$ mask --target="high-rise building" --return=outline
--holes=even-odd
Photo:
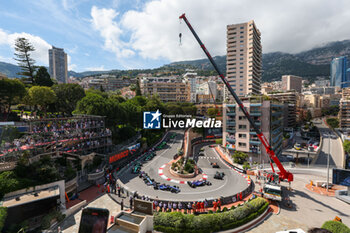
[[[53,46],[52,45],[52,49],[49,49],[49,71],[51,78],[55,79],[59,83],[67,83],[68,81],[67,59],[67,55],[62,48],[57,48]]]
[[[282,78],[282,89],[286,91],[291,91],[293,90],[299,93],[301,93],[302,89],[302,78],[297,76],[291,75],[283,75]]]
[[[344,56],[340,57],[338,57],[333,59],[331,62],[331,69],[330,86],[337,86],[342,88],[350,86],[350,82],[347,78],[346,72],[347,64],[347,58]]]
[[[254,94],[256,95],[261,94],[261,81],[262,59],[261,32],[257,28],[253,20],[245,23],[227,25],[227,58],[226,62],[227,66],[226,71],[228,83],[229,83],[238,96],[244,96],[250,94]],[[226,89],[225,99],[232,98]]]
[[[237,104],[223,104],[223,145],[226,149],[228,153],[232,154],[236,151],[241,151],[246,153],[251,157],[253,161],[261,162],[265,162],[269,160],[269,156],[258,138],[256,133],[245,116]],[[242,99],[244,107],[246,108],[256,125],[263,133],[277,156],[281,154],[282,150],[283,130],[282,124],[283,118],[283,105],[274,102],[270,100],[264,100],[263,97],[251,97]]]

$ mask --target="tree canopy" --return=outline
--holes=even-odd
[[[42,66],[40,66],[35,76],[35,84],[41,86],[46,86],[50,87],[54,84],[50,77],[50,76],[46,68]]]
[[[32,105],[37,106],[37,105],[41,107],[41,110],[46,111],[48,105],[54,103],[57,99],[55,92],[49,87],[43,86],[33,86],[28,90],[28,94],[29,100]]]
[[[0,79],[0,100],[1,98],[0,104],[5,104],[3,105],[7,106],[8,111],[7,111],[9,114],[11,105],[13,104],[16,99],[20,100],[25,94],[26,92],[24,84],[20,81],[16,79],[10,79],[6,78],[4,79]]]
[[[19,74],[29,78],[32,84],[33,83],[35,82],[35,74],[34,76],[35,68],[35,61],[31,56],[31,52],[35,52],[35,49],[28,39],[21,37],[20,37],[15,40],[15,50],[16,52],[14,53],[15,57],[14,59],[17,61],[19,67],[21,67],[22,72],[20,73]]]
[[[52,86],[53,91],[54,91],[57,97],[56,107],[57,111],[58,111],[71,115],[75,108],[76,108],[78,101],[85,97],[85,92],[83,88],[80,85],[76,84],[60,84]]]

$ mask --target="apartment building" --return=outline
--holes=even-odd
[[[350,88],[343,88],[342,91],[342,97],[340,101],[340,109],[338,117],[339,117],[339,127],[343,129],[344,130],[349,130],[350,128]]]
[[[227,25],[227,58],[226,62],[227,66],[226,70],[227,80],[238,96],[243,96],[251,94],[257,95],[261,93],[261,80],[262,58],[261,34],[253,20],[245,23]],[[225,99],[229,98],[232,99],[225,87]]]
[[[302,91],[302,78],[298,76],[290,75],[283,75],[282,78],[282,90],[287,91],[295,91],[299,93],[303,92]]]
[[[188,81],[179,77],[144,77],[140,79],[140,86],[142,95],[148,96],[158,95],[163,102],[190,102],[190,85]]]
[[[283,116],[284,114],[283,123],[283,127],[293,128],[296,126],[297,116],[296,117],[297,113],[298,104],[297,106],[299,95],[297,92],[291,91],[293,92],[287,92],[268,94],[268,96],[269,96],[282,104],[283,104]]]
[[[113,91],[121,89],[124,87],[130,86],[131,84],[136,83],[136,79],[125,78],[121,78],[117,77],[114,75],[102,75],[93,78],[88,81],[88,88],[100,89],[101,88],[105,91]]]
[[[259,140],[253,128],[249,123],[237,104],[223,104],[223,145],[226,149],[228,153],[233,154],[235,150],[247,153],[251,157],[253,161],[261,162],[268,162],[269,157],[264,147]],[[255,123],[263,133],[271,145],[277,156],[281,154],[282,150],[283,130],[282,126],[283,116],[283,105],[271,100],[265,100],[261,97],[254,97],[249,98],[244,98],[243,103],[248,112],[249,112]]]
[[[59,83],[68,83],[68,71],[67,58],[67,54],[65,53],[63,48],[59,48],[52,46],[52,49],[49,49],[49,71],[51,78],[55,79]]]

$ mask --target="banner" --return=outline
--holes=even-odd
[[[109,157],[109,162],[110,164],[119,160],[123,158],[124,158],[129,155],[129,150],[124,150],[126,151],[123,151],[117,154],[113,155]]]
[[[129,152],[132,154],[137,151],[140,147],[140,143],[138,143],[132,146],[128,147]]]

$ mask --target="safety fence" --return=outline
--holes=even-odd
[[[207,199],[203,198],[200,198],[196,201],[206,202],[207,207],[213,207],[213,203],[219,199],[222,205],[232,204],[237,201],[242,200],[251,194],[254,190],[254,184],[251,179],[246,188],[240,192],[227,196],[219,196],[216,198],[212,197]],[[185,200],[181,201],[175,201],[156,198],[151,197],[147,197],[147,200],[157,203],[169,204],[169,203],[178,205],[180,202],[182,206],[186,206],[190,203],[194,203],[194,201],[189,201]],[[131,195],[137,198],[144,198],[141,193],[136,193],[129,190],[127,186],[120,182],[117,183],[122,187],[124,191],[128,196]],[[203,139],[202,136],[191,140],[191,146],[202,143],[212,142],[216,140],[210,139]],[[221,160],[225,162],[229,167],[239,173],[243,174],[245,177],[246,171],[229,163],[219,154]],[[116,173],[116,175],[122,175],[132,164],[136,163],[138,159],[135,159]],[[157,144],[161,143],[167,135],[166,133],[161,141],[160,140]],[[143,155],[140,157],[139,158],[143,158]]]

